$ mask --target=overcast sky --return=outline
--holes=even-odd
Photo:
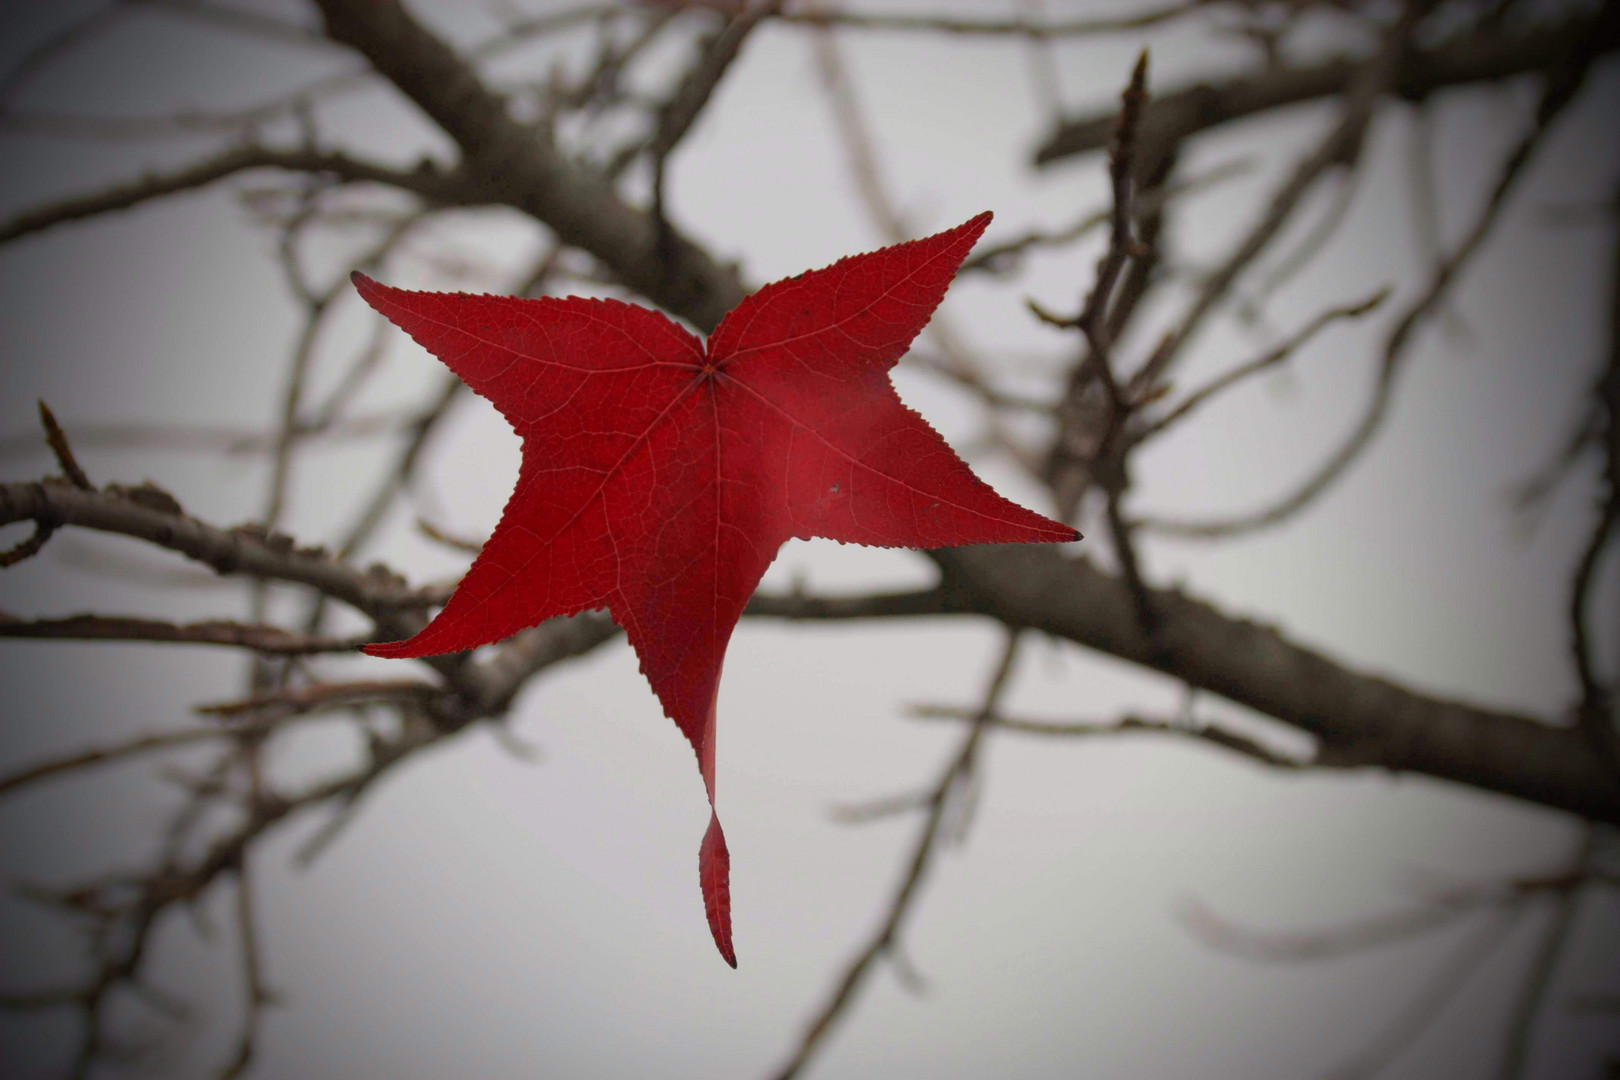
[[[714,955],[692,869],[708,811],[688,747],[659,709],[622,641],[536,680],[514,705],[511,730],[543,751],[540,763],[519,762],[480,727],[409,764],[380,787],[325,857],[300,871],[292,853],[320,822],[298,821],[256,855],[268,977],[285,1001],[267,1015],[257,1077],[761,1077],[781,1062],[888,900],[918,824],[907,816],[855,828],[833,822],[831,807],[931,784],[955,735],[902,713],[909,702],[974,703],[996,661],[1001,633],[986,623],[861,626],[743,624],[732,643],[719,705],[719,796],[732,856],[737,972]],[[1212,951],[1176,918],[1192,896],[1246,926],[1283,931],[1324,927],[1409,903],[1416,884],[1546,874],[1567,865],[1579,836],[1567,818],[1419,778],[1279,774],[1208,749],[1140,739],[1035,742],[1000,734],[989,743],[973,830],[939,862],[905,932],[906,954],[928,981],[918,997],[883,968],[811,1070],[813,1077],[1310,1077],[1330,1075],[1400,1019],[1481,919],[1414,943],[1311,964],[1266,965]],[[1555,451],[1603,357],[1615,235],[1590,209],[1614,191],[1620,75],[1610,64],[1558,129],[1441,324],[1424,329],[1381,439],[1332,495],[1289,526],[1221,547],[1148,541],[1146,570],[1364,670],[1431,693],[1557,718],[1573,699],[1563,592],[1591,510],[1590,472],[1559,491],[1534,526],[1510,513],[1505,492]],[[0,435],[29,433],[41,397],[67,426],[121,420],[269,429],[298,322],[266,233],[236,198],[255,178],[0,247]],[[987,242],[1073,220],[1106,196],[1098,158],[1033,172],[1029,155],[1049,126],[1022,42],[870,33],[841,37],[897,204],[919,235],[995,210]],[[757,33],[672,165],[670,196],[678,223],[756,285],[885,243],[856,200],[804,31],[770,24]],[[1422,127],[1408,107],[1382,111],[1343,233],[1250,327],[1225,317],[1199,340],[1183,386],[1257,353],[1322,310],[1390,285],[1410,297],[1421,280],[1407,156],[1416,139],[1431,142],[1446,243],[1466,226],[1534,105],[1533,86],[1441,96]],[[1336,328],[1142,458],[1136,508],[1191,517],[1249,509],[1308,473],[1366,401],[1384,321]],[[191,724],[191,705],[240,695],[245,663],[216,649],[7,641],[0,649],[0,770],[124,735]],[[160,12],[136,11],[26,85],[19,107],[128,117],[245,105],[354,61],[346,54],[253,42]],[[145,761],[57,782],[0,803],[0,877],[54,882],[132,864],[151,850],[178,793]],[[42,617],[92,610],[183,620],[244,614],[244,590],[172,585],[180,561],[113,538],[64,531],[36,558],[0,575],[0,611]],[[230,1051],[240,1000],[231,915],[218,895],[201,906],[214,938],[177,919],[157,935],[153,981],[191,1003],[191,1021],[175,1026],[134,1005],[119,1014],[130,1031],[164,1034],[164,1074],[206,1076]],[[1061,376],[1072,343],[1028,316],[1024,298],[1073,309],[1090,281],[1095,246],[1035,257],[1020,278],[959,282],[942,309],[961,336],[1039,391]],[[1185,203],[1171,240],[1178,266],[1209,266],[1333,114],[1306,107],[1198,141],[1184,163],[1190,175],[1242,158],[1251,170]],[[1502,1031],[1547,912],[1535,907],[1386,1077],[1493,1077]],[[517,439],[484,401],[466,398],[434,445],[418,510],[471,537],[492,528],[516,475]],[[1072,645],[1038,641],[1022,652],[1007,711],[1075,720],[1178,709],[1177,687]],[[0,215],[198,154],[197,139],[97,142],[0,131]],[[1145,43],[1160,87],[1243,63],[1237,44],[1180,31],[1065,44],[1053,50],[1064,108],[1084,112],[1110,101]],[[203,520],[227,525],[261,513],[267,472],[257,459],[85,448],[79,456],[97,482],[156,480]],[[287,528],[310,542],[337,535],[386,460],[386,447],[341,447],[303,457]],[[932,564],[908,553],[790,542],[764,584],[839,590],[924,584]],[[393,93],[354,93],[318,113],[327,138],[403,163],[449,148]],[[69,978],[78,946],[72,925],[11,897],[0,902],[0,981],[9,989]],[[411,246],[489,262],[476,288],[498,288],[541,250],[542,232],[509,212],[460,212]],[[1620,989],[1620,914],[1611,898],[1589,899],[1551,1001]],[[1620,1023],[1553,1011],[1530,1076],[1594,1077],[1604,1054],[1620,1054]],[[72,1043],[72,1016],[0,1016],[0,1073],[54,1076]],[[900,369],[900,393],[959,447],[982,433],[973,401],[929,374]],[[439,363],[396,333],[366,410],[421,401],[441,375]],[[398,512],[370,553],[422,580],[454,575],[465,561],[422,540]],[[0,67],[95,4],[0,7]],[[292,746],[271,764],[285,778],[314,777],[352,759],[356,746],[336,724]],[[368,317],[352,298],[314,385],[331,387]],[[1597,607],[1602,656],[1620,655],[1620,584],[1611,559]],[[463,44],[492,28],[456,3],[410,5]],[[1002,493],[1043,511],[1043,492],[1004,459],[974,459]],[[506,75],[581,56],[578,35],[503,60]],[[1302,742],[1220,700],[1196,707],[1296,749]],[[420,258],[389,268],[396,284],[468,287]],[[24,480],[51,468],[43,453],[7,451],[0,473]],[[685,59],[673,48],[647,65],[650,88]],[[335,247],[311,258],[321,276],[345,269]],[[1138,357],[1171,305],[1124,347]],[[299,4],[257,4],[307,20]]]

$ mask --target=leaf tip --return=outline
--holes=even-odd
[[[738,966],[732,938],[729,886],[729,853],[717,816],[712,813],[711,820],[700,847],[700,882],[707,919],[715,943],[723,959],[734,970]]]
[[[952,236],[964,239],[968,242],[968,250],[977,243],[993,219],[994,215],[992,211],[986,210],[968,220],[961,225],[956,227],[941,235]]]

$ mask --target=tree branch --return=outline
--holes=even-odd
[[[1159,671],[1196,688],[1207,689],[1321,738],[1327,762],[1421,773],[1610,822],[1620,822],[1620,782],[1584,737],[1523,717],[1433,698],[1349,669],[1291,642],[1276,630],[1228,616],[1175,590],[1151,590],[1153,608],[1163,623],[1152,642],[1143,634],[1129,590],[1120,580],[1052,550],[980,545],[931,553],[946,575],[942,589],[859,598],[757,597],[748,612],[757,617],[830,619],[976,613],[1036,629]],[[128,535],[180,553],[219,571],[307,585],[378,620],[378,635],[412,634],[429,606],[444,601],[444,589],[412,589],[381,566],[361,571],[317,549],[296,549],[290,538],[249,529],[219,530],[122,487],[91,493],[56,484],[0,484],[0,524],[31,519]],[[487,658],[456,670],[464,715],[439,718],[453,726],[500,712],[535,671],[592,650],[620,631],[604,613],[587,613],[543,624],[516,636]]]
[[[563,243],[584,249],[610,268],[626,285],[709,331],[745,294],[734,270],[723,266],[672,229],[663,244],[653,217],[620,201],[607,179],[564,157],[543,133],[522,125],[509,114],[506,101],[486,87],[474,69],[409,14],[397,0],[318,0],[330,37],[355,49],[457,142],[463,154],[462,170],[480,201],[508,204],[546,223]]]
[[[792,1080],[804,1069],[835,1023],[845,1014],[879,958],[898,956],[899,931],[935,856],[949,810],[971,796],[970,785],[984,734],[1006,688],[1017,654],[1020,634],[1015,630],[1008,632],[1000,659],[968,732],[931,791],[915,804],[927,812],[911,851],[906,872],[895,891],[883,921],[848,966],[829,998],[813,1019],[789,1061],[776,1074],[776,1080]]]
[[[1600,55],[1620,48],[1620,28],[1600,14],[1518,31],[1482,30],[1431,49],[1407,49],[1400,59],[1388,90],[1407,100],[1419,101],[1444,88],[1479,82],[1492,82],[1551,69],[1585,47]],[[1213,83],[1201,83],[1159,95],[1143,114],[1140,136],[1146,146],[1165,147],[1224,124],[1288,106],[1342,94],[1366,61],[1364,57],[1343,57],[1304,67],[1285,67]],[[1106,148],[1113,121],[1113,112],[1087,116],[1061,124],[1035,152],[1037,167]]]
[[[284,655],[301,655],[336,652],[354,652],[375,639],[369,635],[347,638],[301,635],[273,626],[214,620],[184,624],[134,617],[83,614],[64,618],[26,620],[0,611],[0,638],[140,641],[222,645],[247,648],[257,652]]]
[[[959,35],[1009,36],[1038,40],[1132,32],[1147,29],[1193,13],[1218,6],[1220,0],[1184,0],[1138,14],[1050,22],[1019,18],[1003,19],[980,19],[897,13],[871,13],[809,8],[776,16],[780,22],[823,28],[834,26],[874,30],[903,31],[928,31]]]
[[[1354,671],[1289,640],[1277,629],[1223,614],[1210,605],[1176,590],[1150,590],[1159,625],[1151,639],[1142,630],[1129,589],[1118,579],[1053,550],[1011,546],[981,546],[933,551],[955,610],[991,616],[1011,625],[1031,628],[1164,673],[1193,688],[1210,691],[1317,737],[1323,743],[1317,763],[1418,773],[1534,802],[1601,821],[1620,822],[1620,781],[1582,735],[1525,717],[1424,695],[1378,677]]]
[[[1596,53],[1589,51],[1572,56],[1570,66],[1551,73],[1531,127],[1505,157],[1490,194],[1467,233],[1452,254],[1437,265],[1424,292],[1408,306],[1385,339],[1372,398],[1350,434],[1305,481],[1267,507],[1230,519],[1211,521],[1152,520],[1140,523],[1158,533],[1209,540],[1224,538],[1278,524],[1301,511],[1328,490],[1374,440],[1393,401],[1396,383],[1418,330],[1439,307],[1491,233],[1514,188],[1553,129],[1554,122],[1575,98]],[[1179,335],[1163,344],[1144,370],[1152,370],[1173,353],[1168,345],[1186,340]],[[1620,23],[1620,3],[1610,2],[1604,9],[1612,22]]]
[[[418,612],[444,599],[443,591],[412,590],[402,579],[378,564],[365,571],[337,560],[320,548],[297,548],[291,537],[245,526],[225,531],[185,515],[173,498],[150,485],[132,489],[115,486],[93,493],[57,484],[26,482],[0,484],[0,525],[27,520],[59,526],[72,525],[129,536],[179,553],[220,572],[305,585],[375,618],[386,633],[406,629],[401,612]]]
[[[1281,343],[1259,357],[1230,369],[1189,394],[1170,410],[1133,434],[1133,442],[1142,442],[1160,434],[1227,389],[1286,360],[1328,326],[1336,321],[1355,319],[1372,311],[1386,300],[1390,291],[1386,288],[1357,303],[1328,309]]]
[[[135,207],[161,197],[201,188],[238,173],[259,168],[274,168],[297,172],[329,175],[346,182],[369,182],[387,185],[416,194],[432,203],[463,203],[461,179],[430,169],[406,171],[360,160],[339,152],[322,152],[312,149],[282,150],[245,144],[175,171],[154,174],[97,192],[38,207],[0,224],[0,244],[61,224]]]
[[[1147,718],[1131,714],[1113,722],[1073,722],[1033,719],[995,715],[985,721],[998,730],[1050,738],[1089,738],[1141,733],[1172,735],[1199,740],[1273,768],[1292,770],[1318,767],[1315,761],[1300,760],[1280,754],[1259,742],[1237,733],[1211,724]],[[958,707],[920,704],[907,709],[910,716],[929,719],[973,720],[976,714]]]

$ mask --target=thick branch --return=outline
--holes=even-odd
[[[546,223],[563,243],[584,249],[607,265],[624,283],[709,331],[745,294],[737,275],[677,233],[667,233],[663,245],[653,217],[620,201],[607,179],[564,157],[541,132],[518,123],[507,111],[506,101],[483,85],[475,70],[405,11],[397,0],[318,0],[330,37],[358,51],[461,146],[464,169],[481,200],[510,205]]]
[[[1378,677],[1356,672],[1289,640],[1277,629],[1229,616],[1176,590],[1152,590],[1152,602],[1160,623],[1152,640],[1142,630],[1126,584],[1088,564],[1045,548],[982,546],[935,551],[956,610],[994,616],[1010,625],[1032,628],[1165,673],[1193,688],[1207,690],[1316,736],[1323,743],[1317,764],[1377,766],[1395,771],[1419,773],[1565,810],[1596,820],[1620,823],[1620,782],[1589,743],[1572,729],[1556,728],[1529,718],[1419,694]]]
[[[1318,736],[1324,743],[1322,763],[1375,766],[1425,774],[1603,820],[1620,822],[1620,784],[1584,738],[1522,717],[1428,697],[1347,668],[1287,640],[1279,631],[1234,618],[1173,590],[1153,590],[1152,603],[1164,622],[1153,642],[1143,635],[1128,588],[1114,577],[1047,549],[983,546],[934,552],[947,577],[945,589],[854,598],[757,597],[749,615],[804,619],[898,617],[953,613],[985,615],[1042,631],[1170,675]],[[316,549],[295,549],[288,538],[214,528],[171,509],[145,505],[125,491],[85,492],[58,484],[0,484],[0,524],[26,520],[92,528],[143,539],[224,571],[307,585],[378,619],[380,634],[409,634],[441,593],[413,590],[381,568],[362,572]],[[603,613],[585,613],[572,618],[551,620],[512,639],[488,658],[456,671],[466,717],[439,717],[441,724],[500,713],[534,672],[593,649],[619,632]]]
[[[1399,63],[1389,91],[1414,102],[1447,87],[1524,75],[1557,66],[1576,51],[1589,47],[1603,54],[1620,48],[1620,33],[1613,21],[1596,16],[1570,19],[1560,24],[1519,31],[1482,31],[1431,49],[1406,51]],[[1214,83],[1202,83],[1158,95],[1143,114],[1139,136],[1145,146],[1161,148],[1223,124],[1280,108],[1342,94],[1366,61],[1364,57],[1342,57],[1305,67],[1286,67]],[[1092,115],[1062,124],[1035,153],[1035,164],[1043,166],[1062,159],[1103,149],[1108,144],[1114,113]]]

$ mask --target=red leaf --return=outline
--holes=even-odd
[[[840,262],[763,288],[728,314],[706,344],[658,312],[607,299],[528,299],[401,291],[354,274],[359,293],[498,407],[523,440],[518,482],[499,524],[446,606],[424,630],[405,642],[368,646],[375,657],[415,657],[473,648],[556,616],[605,606],[624,628],[656,695],[695,749],[711,803],[714,799],[715,703],[726,646],[745,604],[784,541],[817,536],[870,545],[924,548],[965,544],[1074,541],[1076,531],[1008,502],[975,477],[932,428],[898,400],[887,374],[932,315],[958,267],[991,218],[987,212],[953,230]],[[724,958],[735,967],[730,928],[729,857],[717,816],[712,818],[700,849],[700,881],[711,931]]]

